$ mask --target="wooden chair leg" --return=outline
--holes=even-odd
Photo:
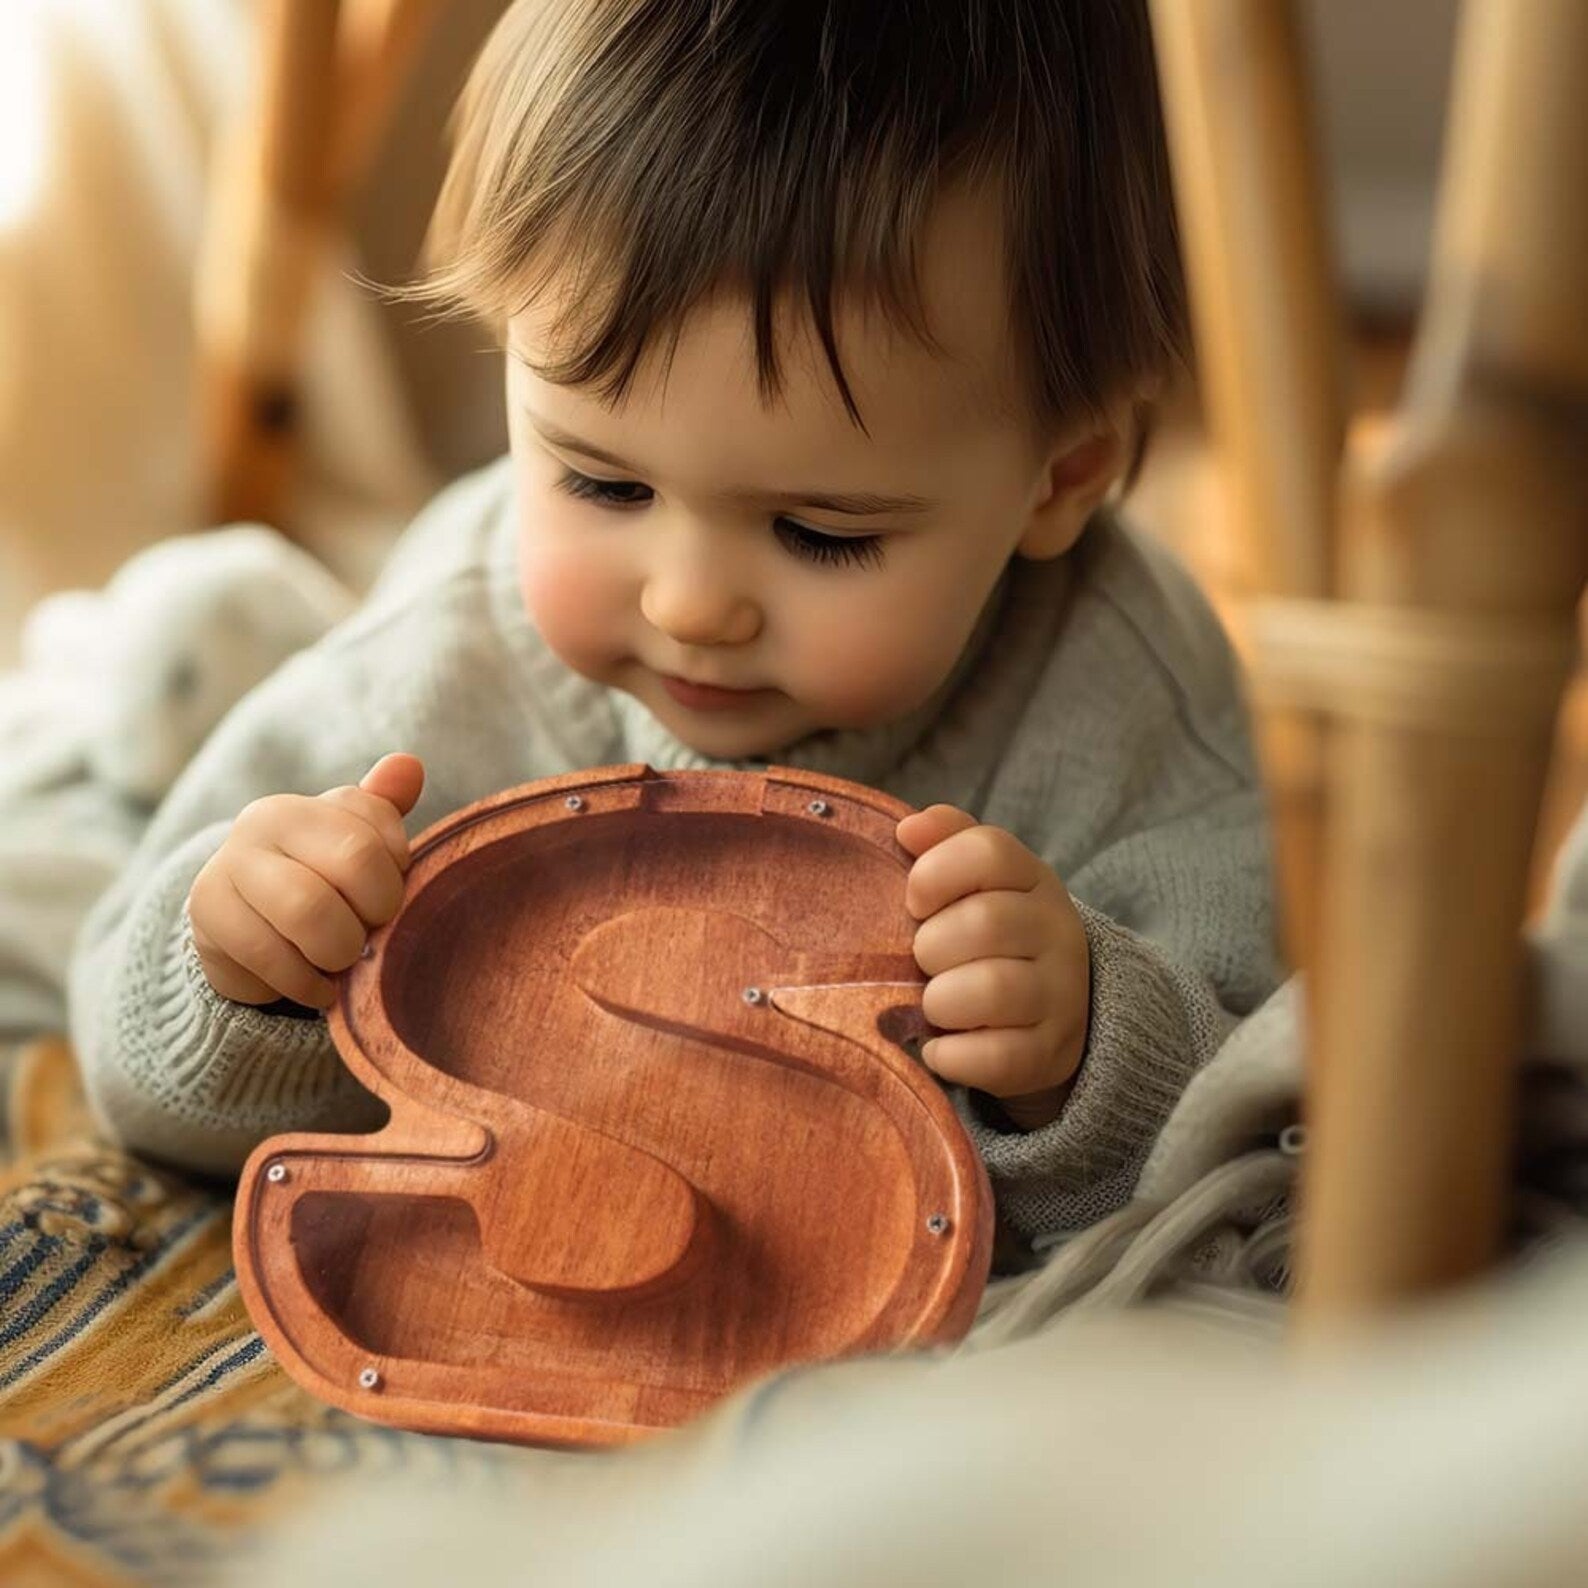
[[[281,525],[299,438],[298,364],[311,289],[329,241],[331,223],[330,163],[335,111],[335,76],[340,0],[262,0],[258,15],[257,62],[252,102],[217,147],[208,224],[197,286],[208,520],[221,523],[245,519]]]
[[[1577,0],[1468,0],[1462,23],[1430,287],[1402,411],[1383,447],[1352,460],[1342,578],[1348,598],[1326,638],[1339,729],[1331,773],[1321,972],[1313,995],[1316,1058],[1299,1282],[1302,1320],[1316,1325],[1376,1313],[1407,1297],[1467,1278],[1492,1259],[1502,1235],[1509,1181],[1522,992],[1519,944],[1528,864],[1559,703],[1578,651],[1574,611],[1588,571],[1588,322],[1581,312],[1581,281],[1588,264],[1588,102],[1579,79],[1588,51],[1588,9]]]
[[[199,268],[197,300],[209,521],[260,520],[290,531],[290,494],[300,443],[299,370],[313,292],[335,241],[346,199],[366,168],[403,81],[428,29],[441,15],[438,0],[260,0],[257,69],[252,101],[220,145],[215,164],[209,225]]]
[[[1335,494],[1345,410],[1344,345],[1327,228],[1323,181],[1298,18],[1291,0],[1153,0],[1152,17],[1206,412],[1249,585],[1237,593],[1235,643],[1249,653],[1254,639],[1242,599],[1271,595],[1317,599],[1327,594],[1331,578]],[[1322,727],[1316,716],[1281,699],[1259,715],[1260,748],[1275,815],[1276,845],[1286,907],[1285,946],[1293,964],[1312,959],[1322,816]]]
[[[1311,1150],[1304,1180],[1297,1315],[1307,1329],[1367,1315],[1473,1274],[1493,1257],[1502,1229],[1512,1140],[1525,880],[1556,714],[1577,651],[1574,612],[1588,565],[1588,322],[1578,302],[1588,251],[1588,100],[1576,79],[1588,51],[1588,10],[1576,0],[1467,0],[1430,290],[1403,409],[1387,433],[1352,438],[1339,549],[1329,555],[1333,494],[1324,470],[1333,442],[1334,382],[1314,164],[1304,142],[1295,15],[1278,0],[1155,0],[1154,22],[1214,432],[1231,457],[1255,585],[1250,635],[1281,822],[1305,829],[1276,746],[1321,710],[1330,720],[1320,868],[1285,867],[1291,926],[1309,970]],[[1297,906],[1296,882],[1321,877],[1317,914]]]

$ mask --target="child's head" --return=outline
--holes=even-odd
[[[440,265],[422,295],[475,310],[497,327],[507,351],[509,419],[522,513],[522,575],[527,606],[549,645],[577,671],[634,694],[683,740],[718,758],[768,755],[815,728],[874,725],[914,710],[948,676],[1008,558],[1061,555],[1129,465],[1143,403],[1178,356],[1184,335],[1179,266],[1144,0],[519,0],[489,40],[463,97],[456,150],[432,233]],[[683,705],[664,688],[661,674],[760,692],[724,710]]]

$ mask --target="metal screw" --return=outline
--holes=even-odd
[[[565,804],[568,809],[573,811],[577,811],[583,808],[584,801],[581,796],[574,794],[566,797]]]
[[[373,1390],[379,1387],[381,1383],[381,1375],[374,1366],[367,1366],[359,1373],[358,1380],[360,1387],[366,1390]]]
[[[266,1180],[272,1183],[282,1183],[288,1179],[288,1171],[282,1163],[273,1163],[266,1169]]]
[[[926,1221],[926,1228],[931,1234],[940,1236],[946,1233],[950,1226],[950,1222],[945,1214],[938,1212],[930,1215]]]
[[[825,800],[815,799],[808,804],[808,812],[814,816],[823,817],[830,814],[830,806]]]
[[[763,998],[762,990],[755,987],[748,987],[743,990],[742,997],[745,1002],[752,1005],[759,1004]]]

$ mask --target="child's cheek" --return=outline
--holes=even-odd
[[[812,643],[801,646],[806,665],[805,697],[833,726],[871,726],[907,713],[928,698],[951,667],[957,653],[930,616],[914,618],[919,609],[909,602],[872,604],[849,614],[832,608],[813,617],[805,632]]]
[[[624,655],[621,626],[613,620],[611,578],[596,561],[543,539],[520,546],[520,587],[527,615],[547,644],[566,665],[587,676],[601,680]]]

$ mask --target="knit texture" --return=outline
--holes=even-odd
[[[877,728],[819,731],[763,760],[713,761],[680,742],[635,699],[574,674],[542,643],[519,597],[511,464],[506,458],[450,486],[413,522],[361,610],[244,697],[201,749],[152,819],[133,858],[89,914],[75,947],[70,980],[71,1026],[96,1114],[118,1140],[150,1157],[204,1173],[233,1174],[260,1139],[288,1129],[373,1129],[383,1112],[343,1066],[322,1018],[219,998],[202,975],[184,906],[193,880],[249,801],[282,791],[312,794],[357,781],[382,754],[402,748],[425,761],[426,786],[406,825],[412,834],[473,801],[531,780],[601,765],[641,761],[660,769],[786,765],[833,773],[882,789],[917,807],[945,801],[1012,832],[1063,877],[1080,905],[1092,956],[1091,1032],[1077,1083],[1061,1116],[1029,1134],[1004,1128],[990,1099],[956,1086],[949,1093],[987,1164],[1003,1222],[1024,1238],[1085,1226],[1126,1200],[1161,1122],[1234,1022],[1278,984],[1268,837],[1238,677],[1223,632],[1188,576],[1167,552],[1102,513],[1066,559],[1008,564],[950,677],[909,716]]]

